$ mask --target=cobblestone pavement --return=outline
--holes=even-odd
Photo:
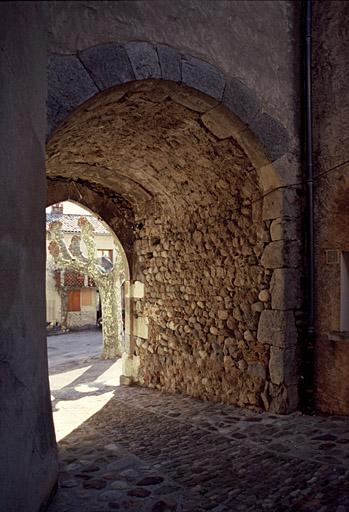
[[[336,416],[330,417],[303,416],[299,412],[288,416],[280,416],[243,410],[230,406],[205,402],[190,398],[137,387],[116,387],[112,398],[102,409],[60,442],[60,456],[61,462],[59,490],[48,512],[99,512],[110,511],[165,512],[290,511],[349,512],[349,418]]]

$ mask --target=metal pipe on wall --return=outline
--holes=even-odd
[[[307,274],[308,308],[307,335],[313,339],[315,332],[314,320],[315,312],[314,295],[315,297],[315,261],[314,238],[314,184],[313,161],[313,126],[312,103],[312,0],[306,0],[305,4],[305,72],[304,76],[305,82],[305,144],[306,172],[307,228]]]

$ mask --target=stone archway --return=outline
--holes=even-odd
[[[281,219],[286,200],[290,219],[294,202],[294,190],[278,190],[263,195],[270,186],[273,167],[255,136],[241,121],[213,98],[185,86],[166,81],[148,80],[125,84],[98,95],[82,105],[55,130],[47,145],[47,171],[49,178],[75,190],[103,188],[111,199],[115,193],[116,203],[132,213],[117,222],[131,221],[135,239],[133,256],[131,292],[134,296],[133,333],[124,374],[147,386],[180,391],[196,396],[284,412],[296,407],[296,378],[295,354],[297,335],[293,313],[298,297],[286,294],[287,276],[298,263],[299,244],[285,235],[294,224]]]
[[[102,187],[97,186],[90,183],[88,187],[82,182],[71,181],[61,178],[47,178],[47,195],[46,202],[47,206],[57,203],[63,202],[68,200],[82,206],[88,210],[100,220],[113,235],[123,261],[123,266],[125,270],[124,295],[124,309],[125,313],[124,324],[125,347],[126,351],[122,356],[124,361],[124,365],[128,365],[128,355],[130,352],[130,344],[133,337],[133,305],[130,291],[130,287],[132,272],[134,235],[132,227],[134,222],[133,215],[126,202],[114,195],[111,197],[110,191]]]

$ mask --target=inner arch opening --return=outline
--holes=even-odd
[[[124,292],[129,288],[129,269],[126,255],[120,242],[106,223],[77,202],[65,201],[54,204],[46,209],[47,250],[46,281],[48,351],[52,405],[57,439],[60,440],[105,405],[114,394],[115,387],[119,385],[122,372],[122,354],[128,350],[129,336],[129,299]]]

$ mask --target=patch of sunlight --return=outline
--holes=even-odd
[[[114,363],[94,381],[94,382],[108,386],[113,386],[115,387],[120,385],[120,378],[122,374],[122,359],[120,358]]]
[[[99,388],[88,384],[80,384],[76,386],[75,386],[74,390],[79,392],[82,393],[90,393],[88,392],[98,391]]]
[[[49,376],[50,386],[51,391],[58,390],[63,388],[71,383],[78,378],[84,373],[91,368],[91,365],[81,368],[80,368]]]
[[[58,442],[68,435],[93,415],[105,406],[113,396],[115,392],[111,391],[95,396],[88,396],[75,400],[66,400],[57,402],[56,407],[56,411],[53,412],[53,416],[57,442]]]

